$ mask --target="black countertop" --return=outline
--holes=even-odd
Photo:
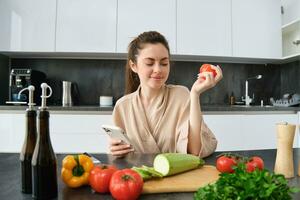
[[[268,112],[289,113],[295,113],[299,111],[300,111],[300,107],[285,107],[263,106],[250,106],[232,105],[234,106],[226,105],[201,105],[201,109],[204,113],[225,112]],[[102,112],[107,114],[112,113],[113,107],[88,106],[74,106],[70,107],[54,106],[49,106],[49,110],[51,111],[63,113],[74,112],[96,112],[100,113]],[[25,111],[27,107],[28,106],[0,105],[0,111],[12,112],[16,111],[17,112]],[[38,108],[37,106],[36,109]]]
[[[0,153],[0,200],[8,200],[31,199],[31,195],[21,193],[21,182],[20,171],[19,154],[13,153]],[[89,186],[76,189],[71,189],[65,186],[60,177],[58,179],[58,199],[68,200],[103,199],[113,199],[109,194],[104,195],[92,192]],[[152,165],[153,161],[155,155],[149,154],[132,154],[123,159],[119,159],[107,154],[98,154],[93,156],[95,156],[104,163],[108,163],[116,165],[119,168],[125,168],[135,166],[139,166],[143,164],[148,165]],[[264,160],[266,168],[272,171],[274,167],[276,156],[276,150],[272,149],[272,150],[239,151],[236,153],[246,156],[252,156],[254,155],[261,156]],[[139,199],[147,199],[151,200],[156,199],[165,199],[180,200],[193,199],[193,193],[164,193],[162,194],[149,194],[141,195]],[[297,175],[298,163],[300,159],[300,149],[294,149],[294,159],[295,177],[290,179],[289,180],[289,185],[300,187],[300,177]],[[217,152],[205,159],[207,164],[215,164],[216,156],[222,152]],[[58,176],[60,175],[61,166],[62,160],[65,155],[60,154],[57,155],[58,167]],[[293,195],[293,199],[300,199],[300,193]]]

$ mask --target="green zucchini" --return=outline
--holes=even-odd
[[[135,171],[142,177],[144,181],[151,179],[152,177],[150,173],[142,168],[136,167],[132,167],[131,169]]]
[[[155,158],[153,163],[155,171],[156,171],[160,173],[164,176],[168,176],[176,174],[190,170],[198,168],[204,165],[204,160],[199,157],[190,154],[176,153],[164,153],[162,154],[158,154]]]
[[[162,174],[158,172],[152,167],[150,167],[143,165],[142,168],[143,169],[149,173],[150,173],[153,178],[161,178],[164,176]]]

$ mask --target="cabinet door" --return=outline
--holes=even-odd
[[[292,21],[299,20],[300,20],[300,1],[298,0],[281,0],[281,3],[283,8],[282,21],[282,25],[285,25],[292,22]]]
[[[117,43],[117,51],[122,53],[127,52],[127,48],[131,40],[137,36],[141,33],[147,31],[157,31],[165,36],[169,43],[170,49],[172,53],[176,52],[176,1],[172,0],[163,0],[165,1],[155,0],[150,1],[146,0],[119,0],[118,2]]]
[[[25,0],[27,1],[19,0],[0,0],[0,22],[1,26],[0,31],[0,51],[33,51],[44,52],[42,51],[52,52],[54,51],[55,39],[55,28],[56,6],[56,1],[52,0]]]
[[[75,1],[71,0],[58,0],[57,13],[56,47],[56,51],[63,52],[115,52],[116,46],[116,34],[117,0],[79,0]]]
[[[266,58],[281,58],[282,54],[281,16],[280,7],[280,0],[232,0],[232,28],[233,56],[238,57]]]
[[[10,114],[0,114],[0,152],[11,152],[12,150],[11,144],[13,140],[13,135],[11,130],[12,122],[12,115]]]
[[[203,55],[224,56],[232,56],[231,35],[231,0],[224,0],[220,1],[216,0],[177,0],[177,54]]]
[[[21,113],[23,114],[0,114],[0,152],[15,152],[19,153],[21,150],[24,142],[25,136],[26,121],[25,120],[25,113]]]
[[[277,139],[276,124],[282,122],[287,122],[291,124],[297,124],[297,114],[273,114],[271,115],[244,115],[242,120],[242,124],[244,135],[245,144],[249,150],[262,149],[277,149]],[[294,139],[294,144],[293,142],[294,147],[298,147],[298,126],[297,126]]]
[[[108,137],[101,128],[101,125],[106,124],[112,125],[113,124],[111,115],[82,115],[52,114],[50,119],[50,132],[52,144],[55,152],[76,152],[81,153],[85,152],[98,153],[103,153],[108,151]]]
[[[241,150],[245,150],[248,148],[245,144],[244,136],[244,132],[241,125],[242,115],[204,115],[204,120],[207,125],[212,132],[213,132],[216,137],[218,141],[218,145],[216,151],[228,151]]]

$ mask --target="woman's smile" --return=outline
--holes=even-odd
[[[163,80],[163,77],[161,76],[152,76],[149,78],[153,78],[151,79],[158,81]]]

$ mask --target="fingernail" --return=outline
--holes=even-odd
[[[128,145],[127,143],[126,147],[130,147],[129,143]]]

